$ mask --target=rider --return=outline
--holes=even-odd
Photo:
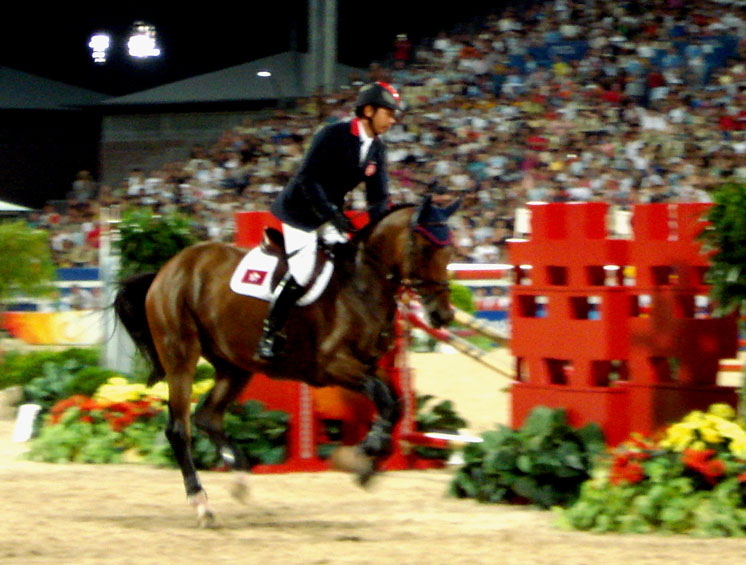
[[[354,232],[354,227],[343,211],[345,196],[363,181],[371,222],[380,217],[388,207],[388,182],[384,144],[380,138],[395,122],[397,111],[401,110],[400,96],[396,89],[384,82],[374,82],[361,87],[355,103],[355,117],[350,121],[341,121],[326,126],[316,134],[299,170],[272,204],[270,210],[282,223],[286,251],[289,266],[288,273],[278,286],[256,352],[256,357],[266,361],[274,360],[282,350],[282,340],[278,338],[292,307],[303,293],[311,278],[315,263],[319,237],[328,243],[347,242],[347,232]]]

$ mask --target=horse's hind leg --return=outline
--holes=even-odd
[[[208,434],[225,464],[233,470],[238,472],[231,491],[232,496],[244,503],[248,494],[248,481],[246,473],[251,467],[250,463],[243,451],[235,446],[225,433],[223,417],[225,411],[243,389],[248,381],[250,375],[243,371],[236,369],[225,369],[216,364],[215,384],[195,415],[195,425]]]
[[[196,367],[199,355],[197,348],[192,354],[186,355],[182,358],[182,362],[166,367],[166,377],[169,388],[169,421],[165,432],[183,476],[186,493],[189,503],[195,507],[200,527],[216,527],[216,519],[207,501],[207,496],[200,482],[191,453],[191,429],[190,425],[191,409],[191,397],[194,371]]]

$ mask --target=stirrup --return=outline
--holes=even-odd
[[[255,357],[264,361],[271,361],[281,356],[284,351],[285,337],[281,332],[275,331],[265,330],[256,348]]]

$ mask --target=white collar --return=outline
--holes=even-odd
[[[361,141],[360,156],[359,158],[361,165],[367,155],[374,138],[368,135],[366,130],[361,120],[358,126],[359,134]]]

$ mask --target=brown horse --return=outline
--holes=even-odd
[[[165,377],[169,388],[169,420],[166,433],[182,473],[189,502],[196,508],[200,525],[210,526],[216,523],[190,454],[190,401],[194,372],[201,355],[215,367],[215,385],[194,416],[195,425],[207,433],[231,469],[247,471],[251,466],[242,452],[233,446],[223,430],[223,413],[257,371],[274,378],[302,381],[314,386],[338,385],[367,396],[375,405],[378,415],[361,444],[355,447],[352,462],[349,449],[338,459],[358,473],[362,485],[374,474],[376,462],[391,452],[391,433],[400,417],[400,399],[377,363],[393,344],[397,294],[405,287],[415,290],[420,296],[431,323],[437,328],[453,320],[447,274],[451,251],[447,220],[459,203],[443,208],[434,206],[428,197],[418,206],[395,207],[378,221],[367,225],[335,254],[335,271],[324,293],[312,304],[294,308],[285,328],[286,354],[269,365],[253,358],[269,303],[230,291],[228,281],[246,251],[221,243],[199,243],[178,253],[156,274],[142,274],[123,282],[114,303],[117,314],[140,350],[153,366],[150,383]]]

